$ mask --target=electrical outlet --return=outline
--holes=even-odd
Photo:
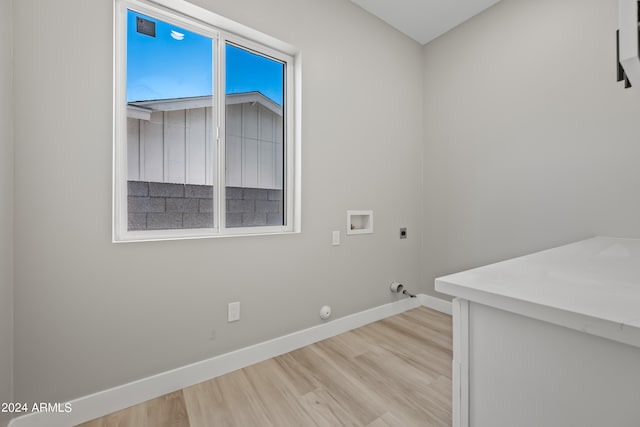
[[[340,231],[333,231],[332,234],[332,245],[336,246],[340,245]]]
[[[232,322],[240,320],[240,302],[233,302],[228,304],[228,322]]]
[[[407,237],[407,228],[405,227],[401,228],[400,229],[400,239],[406,239]]]

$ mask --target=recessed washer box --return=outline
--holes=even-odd
[[[373,233],[373,210],[348,210],[347,213],[347,235],[364,234],[369,234]]]

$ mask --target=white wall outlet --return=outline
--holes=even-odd
[[[228,322],[232,322],[240,320],[240,302],[233,302],[228,304]]]
[[[340,231],[333,231],[332,234],[332,245],[336,246],[340,245]]]

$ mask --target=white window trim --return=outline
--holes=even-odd
[[[301,233],[301,55],[298,49],[286,43],[182,0],[114,0],[114,57],[113,178],[113,242],[124,242],[170,240]],[[227,41],[286,62],[284,130],[286,137],[285,141],[284,200],[285,205],[284,214],[286,226],[236,227],[225,228],[226,209],[225,184],[226,174],[218,172],[216,180],[217,203],[214,210],[220,228],[129,231],[127,205],[127,128],[126,81],[127,9],[131,9],[181,26],[212,38],[215,46],[213,53],[219,57],[213,62],[216,67],[224,61],[225,43]],[[213,113],[218,127],[217,150],[218,171],[224,170],[225,109],[214,103]],[[225,90],[224,74],[215,69],[214,74],[214,92],[223,94]]]

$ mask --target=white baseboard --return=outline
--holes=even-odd
[[[450,315],[452,315],[452,303],[449,301],[434,297],[429,295],[423,294],[419,294],[418,297],[420,298],[422,306],[424,306],[443,313]]]
[[[71,427],[146,401],[202,382],[340,334],[368,324],[421,306],[425,306],[451,315],[451,303],[421,293],[414,299],[404,299],[367,310],[241,349],[110,389],[76,399],[70,402],[72,411],[68,413],[55,413],[35,412],[13,419],[7,427]]]

